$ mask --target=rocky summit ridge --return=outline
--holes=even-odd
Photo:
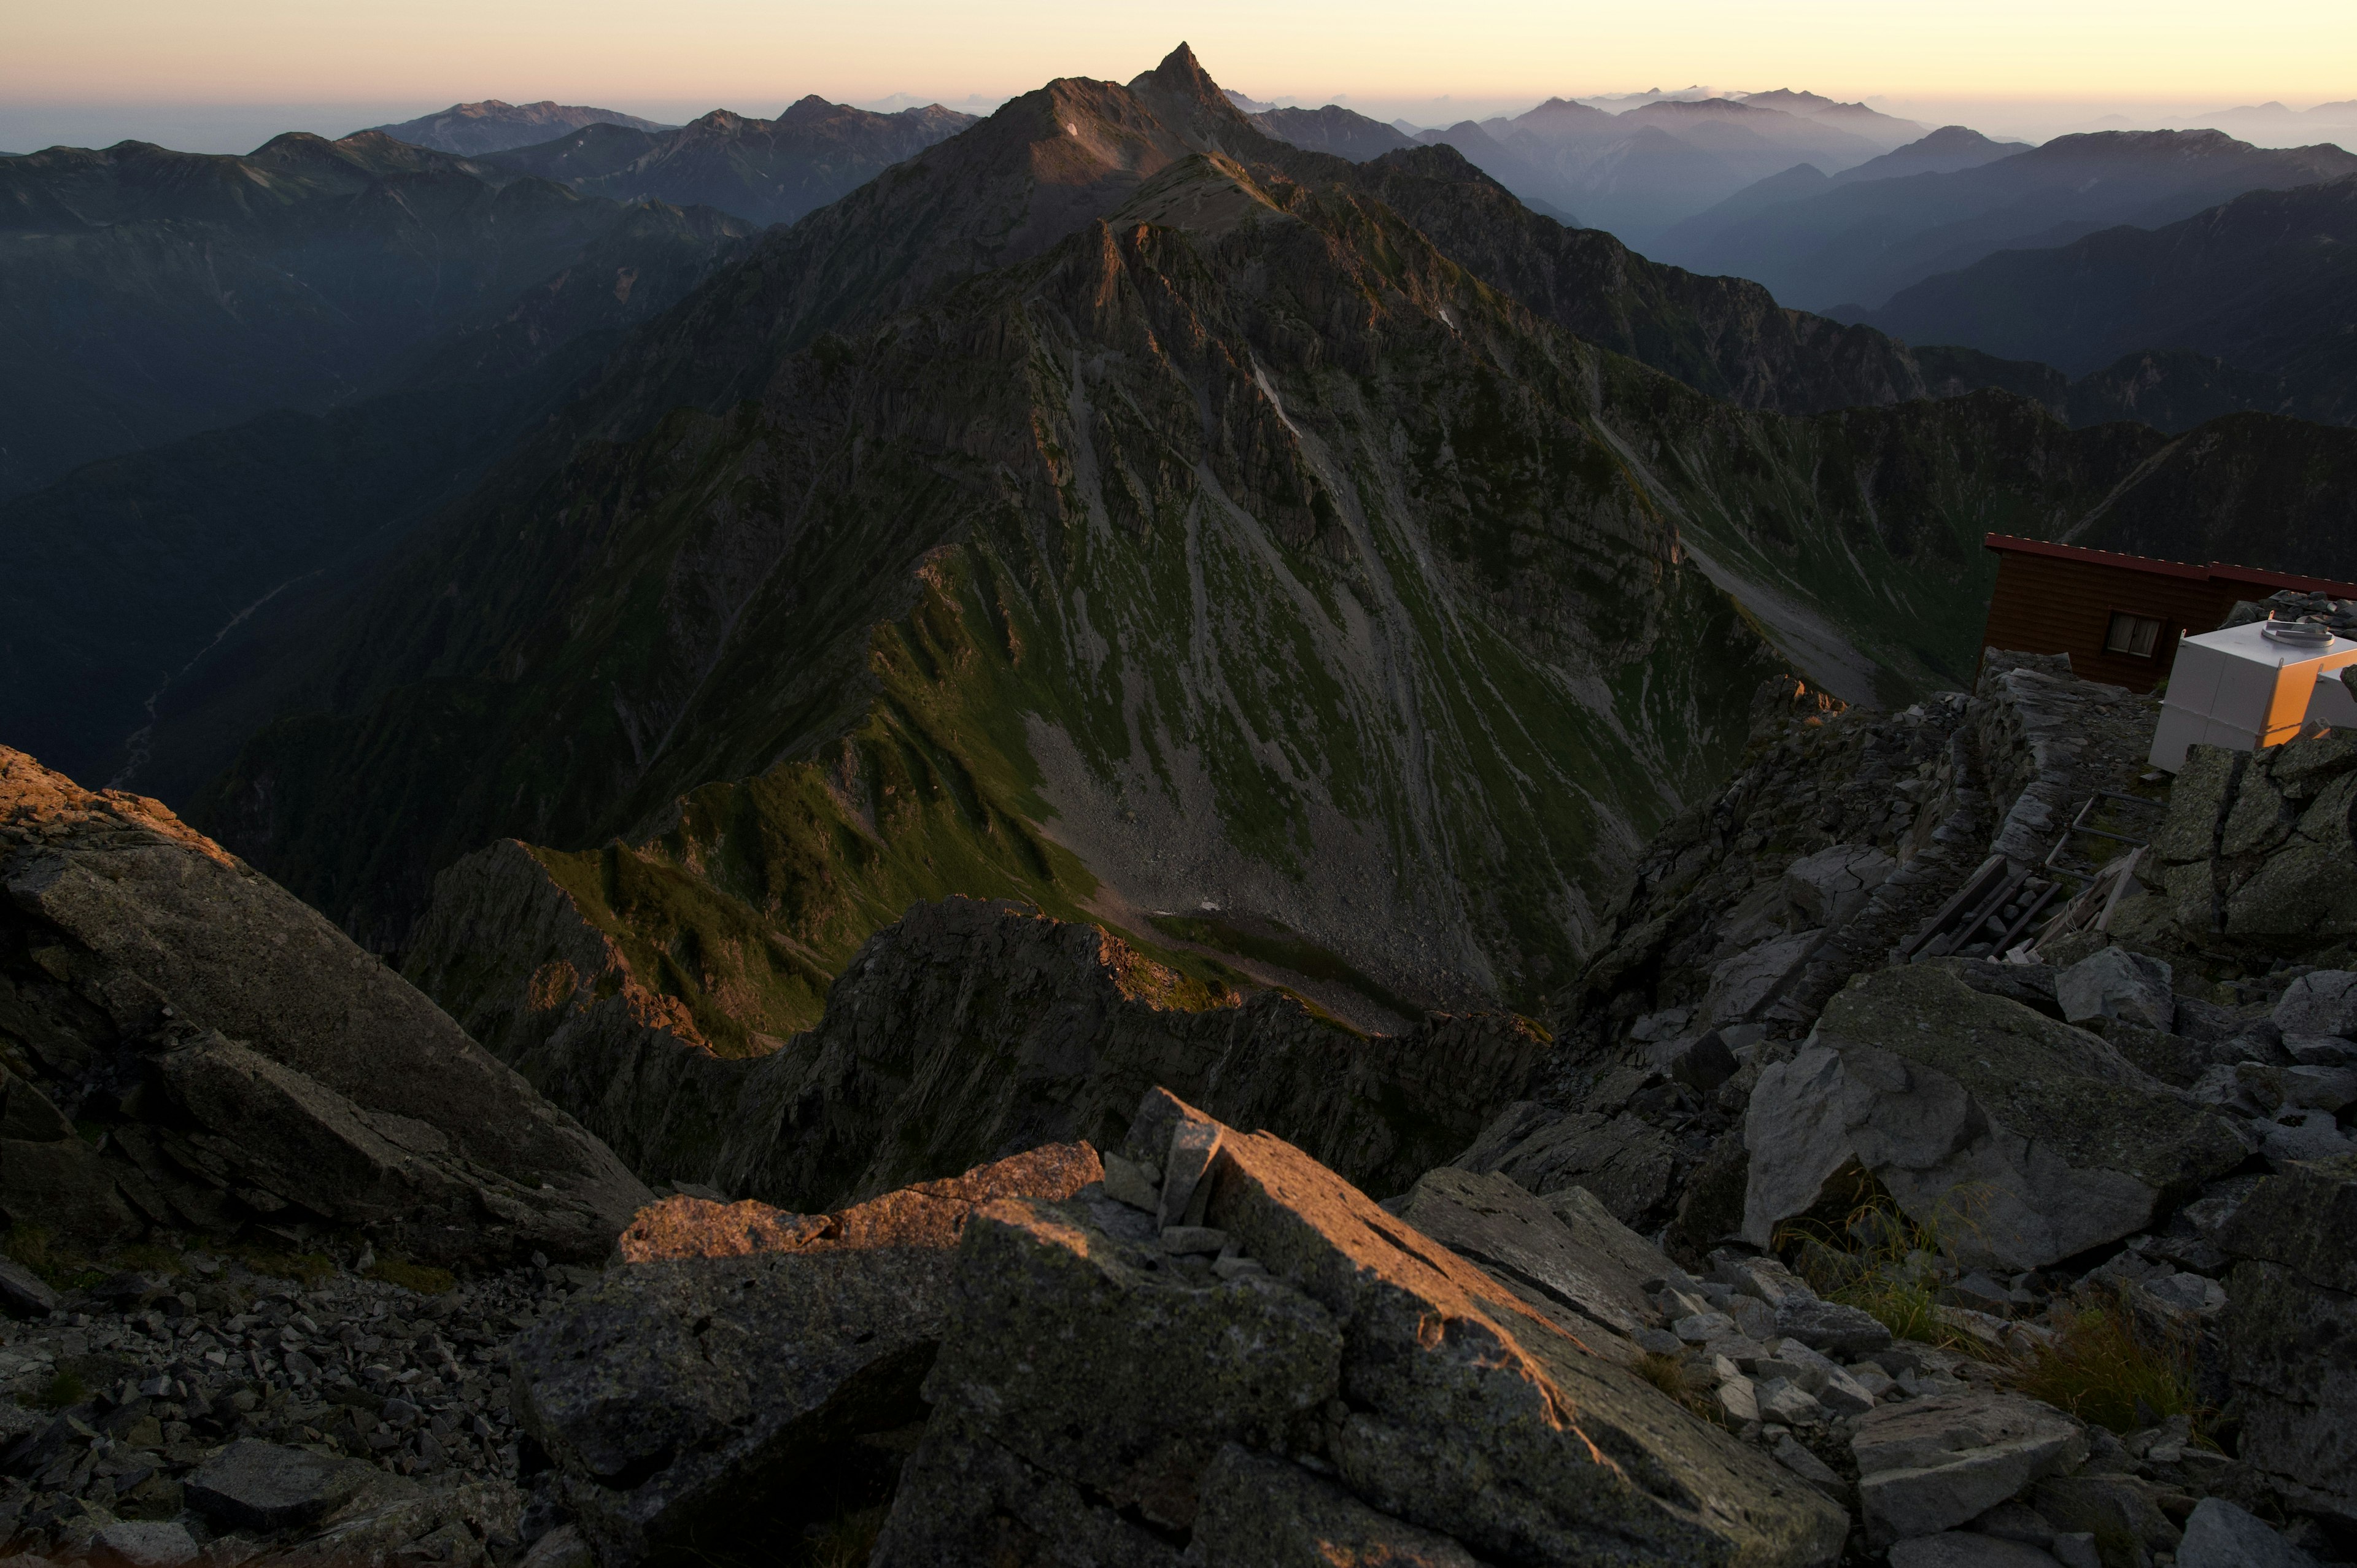
[[[2346,1464],[2349,1217],[2357,1186],[2357,915],[2349,908],[2357,745],[2326,733],[2247,757],[2200,747],[2170,787],[2143,777],[2153,702],[1995,650],[1975,691],[1876,714],[1776,681],[1756,694],[1739,773],[1647,846],[1585,974],[1549,1000],[1551,1029],[1498,1015],[1369,1038],[1274,993],[1242,1004],[1090,928],[969,899],[920,909],[866,945],[810,1035],[735,1060],[712,1054],[514,843],[464,867],[466,918],[421,943],[487,1043],[603,1130],[662,1197],[619,1175],[617,1157],[309,911],[151,803],[87,792],[7,756],[9,1070],[0,1186],[10,1228],[0,1494],[17,1550],[60,1561],[617,1564],[680,1561],[1543,1564],[1592,1561],[2107,1568],[2340,1562],[2357,1521]],[[576,1163],[533,1185],[458,1155],[481,1127],[553,1129]],[[234,1155],[178,1059],[239,1052],[284,1093],[243,1092]],[[392,1113],[330,1086],[354,1050],[442,1063],[384,1076],[436,1094]],[[355,1207],[345,1152],[297,1171],[271,1151],[368,1149],[371,1134],[439,1158],[394,1160]],[[564,972],[485,961],[502,929],[564,935]],[[313,999],[306,1055],[248,1006],[254,989]],[[478,1215],[423,1263],[455,1172],[476,1183]],[[122,1208],[61,1203],[49,1173],[70,1167]],[[588,1268],[518,1253],[565,1234]],[[1191,1079],[1216,1117],[1163,1085]]]

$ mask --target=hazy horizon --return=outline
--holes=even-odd
[[[418,0],[392,26],[377,12],[239,0],[197,8],[129,0],[113,9],[55,8],[20,19],[0,70],[0,149],[147,139],[202,151],[242,151],[283,129],[336,134],[482,98],[582,103],[674,122],[719,107],[768,116],[807,93],[866,106],[939,102],[977,113],[1058,75],[1128,80],[1185,37],[1222,84],[1274,102],[1339,102],[1376,118],[1437,125],[1520,112],[1551,96],[1589,98],[1712,82],[1737,91],[1796,87],[1931,124],[1964,123],[1996,134],[2047,136],[2109,114],[2156,124],[2275,101],[2297,109],[2357,98],[2357,8],[2307,0],[2257,0],[2227,30],[2192,0],[1994,0],[1971,11],[1906,13],[1858,0],[1764,8],[1722,0],[1609,14],[1508,0],[1439,14],[1407,0],[1302,0],[1284,8],[1220,0],[1170,15],[1112,14],[1059,0],[971,9],[931,0],[892,0],[858,9],[697,0],[653,12],[616,0]]]
[[[130,139],[199,153],[245,153],[287,131],[339,136],[369,125],[398,123],[487,96],[517,104],[548,100],[609,110],[676,124],[717,109],[770,118],[811,91],[832,101],[887,112],[933,102],[979,116],[996,110],[1006,98],[978,93],[930,95],[899,92],[861,97],[813,86],[780,90],[762,99],[658,100],[628,94],[597,97],[547,91],[492,91],[468,98],[228,103],[154,102],[0,103],[0,152],[28,153],[57,145],[98,147]],[[2156,102],[2122,100],[1913,100],[1871,93],[1858,100],[1883,113],[1933,127],[1960,123],[1995,137],[2036,141],[2091,130],[2184,128],[2229,111],[2269,102]],[[1463,121],[1517,115],[1553,96],[1597,99],[1642,93],[1646,88],[1622,88],[1610,92],[1525,94],[1504,98],[1437,96],[1376,98],[1340,93],[1262,92],[1222,81],[1251,96],[1285,105],[1318,106],[1333,102],[1379,120],[1440,128]],[[2270,135],[2242,126],[2233,134],[2263,145],[2287,145],[2313,140],[2357,141],[2357,133]],[[1733,94],[1781,87],[1823,91],[1804,81],[1721,88]],[[2271,100],[2303,113],[2315,103]],[[2357,128],[2357,110],[2346,123]]]

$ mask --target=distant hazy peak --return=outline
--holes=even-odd
[[[653,133],[673,127],[618,111],[594,107],[559,104],[551,100],[519,105],[493,99],[458,104],[410,121],[367,128],[414,145],[467,156],[542,143],[565,132],[600,122]]]

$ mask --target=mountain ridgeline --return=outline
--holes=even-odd
[[[2190,445],[2135,425],[2076,432],[2002,392],[1913,403],[1887,338],[1779,312],[1762,292],[1679,275],[1531,214],[1445,149],[1400,150],[1364,166],[1271,140],[1231,104],[1184,48],[1134,82],[1053,81],[754,246],[619,349],[578,401],[399,550],[355,602],[292,714],[261,734],[196,807],[208,827],[379,947],[400,949],[444,867],[509,836],[717,1049],[749,1050],[813,1019],[828,977],[913,900],[952,893],[1013,897],[1124,929],[1152,949],[1264,957],[1294,974],[1341,974],[1393,1012],[1538,999],[1577,973],[1609,887],[1650,831],[1727,771],[1761,676],[1794,665],[1851,696],[1893,700],[1969,679],[1986,585],[1982,531],[2181,544],[2220,520],[2288,548],[2345,500],[2271,482],[2288,447],[2347,468],[2357,443],[2289,421],[2230,420]],[[1621,346],[1742,400],[1722,401],[1613,349]]]
[[[712,207],[759,224],[791,221],[843,196],[877,173],[974,123],[974,117],[936,104],[885,114],[833,103],[813,95],[800,100],[771,121],[717,110],[677,129],[590,123],[548,141],[495,153],[485,160],[506,171],[546,178],[588,196]]]
[[[674,128],[611,109],[560,104],[548,101],[515,105],[496,99],[454,104],[445,110],[404,122],[367,128],[411,145],[463,156],[474,156],[539,144],[563,133],[591,125],[605,124],[643,132],[658,132]]]
[[[1913,341],[1958,344],[2000,358],[2040,361],[2072,374],[2091,374],[2140,350],[2164,349],[2216,361],[2223,371],[2210,405],[2269,408],[2337,424],[2357,422],[2357,173],[2287,190],[2257,190],[2157,230],[2119,226],[2056,248],[2005,252],[1910,287],[1859,320]]]

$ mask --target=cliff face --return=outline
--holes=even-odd
[[[447,870],[407,966],[410,976],[447,1000],[479,1038],[608,1140],[650,1180],[702,1184],[796,1209],[819,1210],[1050,1142],[1114,1143],[1146,1088],[1179,1083],[1233,1120],[1274,1129],[1377,1191],[1396,1192],[1463,1145],[1493,1110],[1518,1090],[1544,1044],[1534,1026],[1506,1015],[1437,1017],[1397,1035],[1366,1037],[1275,992],[1242,1002],[1153,961],[1096,927],[1057,921],[1016,906],[954,898],[917,907],[864,944],[829,992],[820,1022],[789,1039],[757,1038],[752,1058],[716,1056],[683,1005],[653,989],[627,952],[549,875],[544,854],[508,841]]]

